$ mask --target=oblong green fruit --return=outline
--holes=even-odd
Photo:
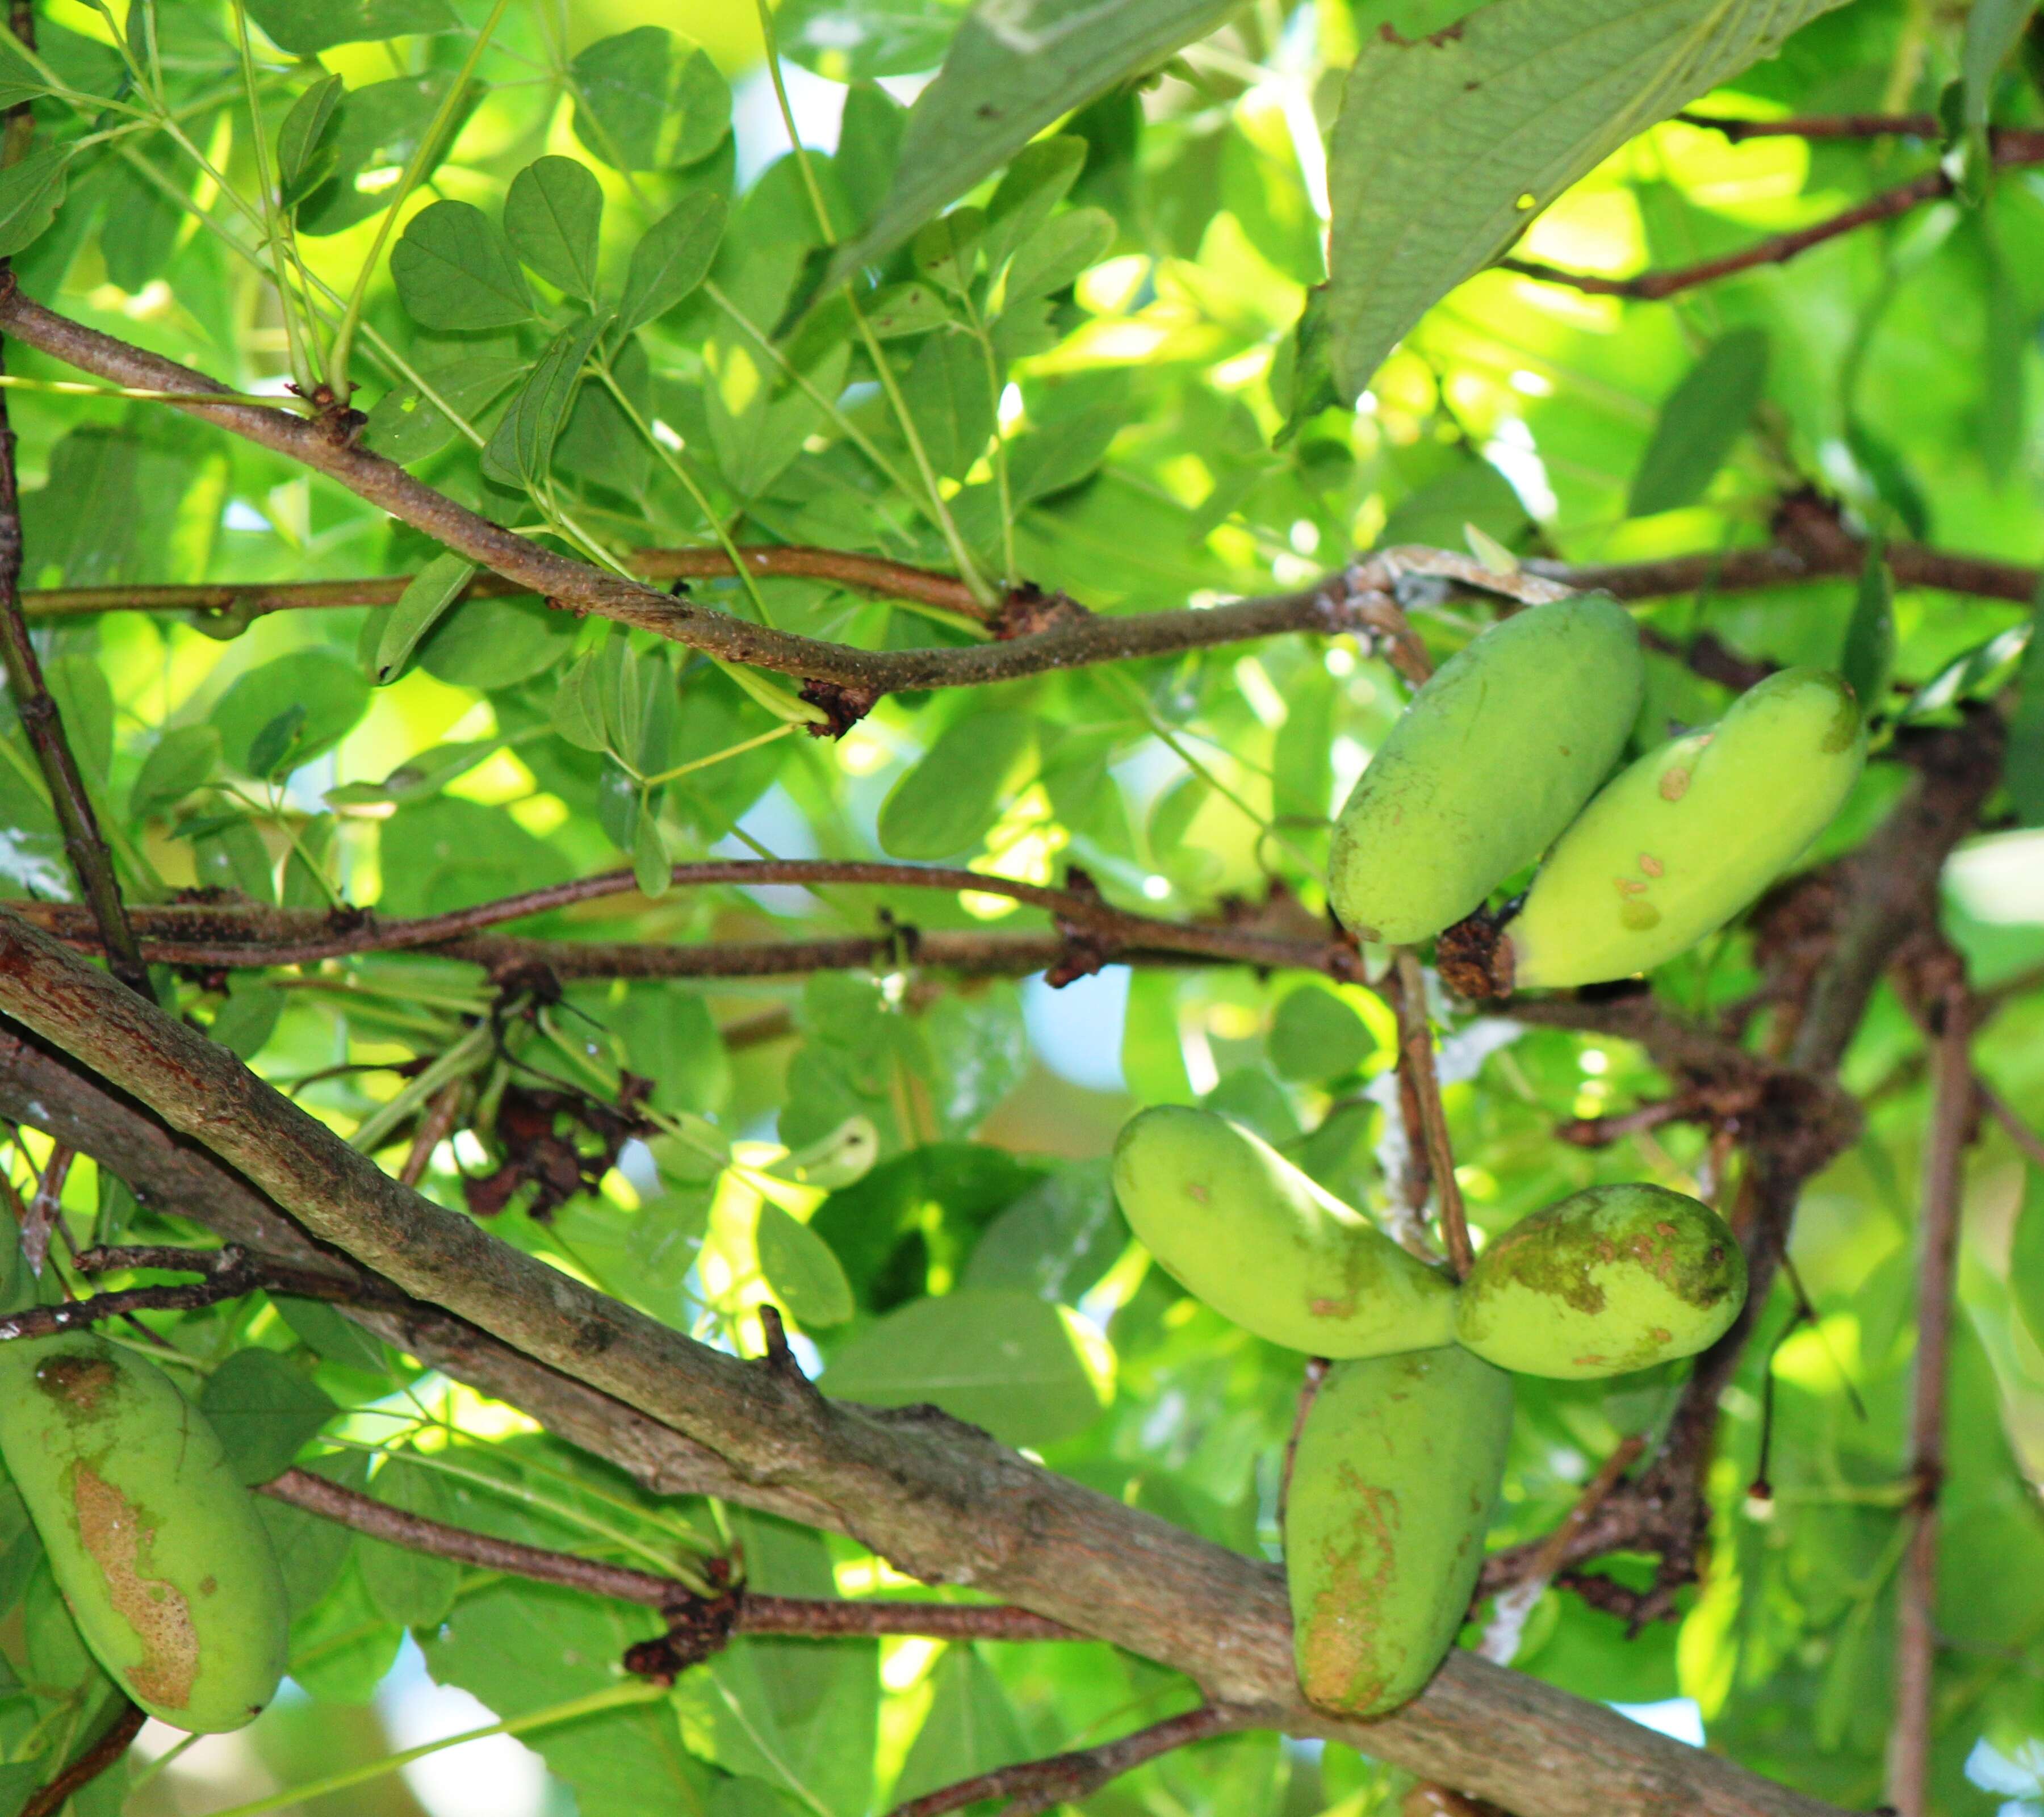
[[[1452,1340],[1455,1292],[1445,1275],[1413,1257],[1249,1131],[1212,1111],[1161,1105],[1140,1112],[1120,1131],[1112,1164],[1115,1190],[1130,1224],[1159,1263],[1190,1292],[1254,1335],[1316,1356],[1353,1358],[1443,1344]]]
[[[1309,1412],[1295,1453],[1286,1507],[1285,1543],[1298,1677],[1308,1700],[1328,1710],[1368,1716],[1395,1708],[1422,1689],[1454,1643],[1474,1590],[1508,1448],[1513,1404],[1510,1377],[1472,1354],[1454,1346],[1339,1364],[1328,1373]]]
[[[1600,792],[1555,845],[1504,934],[1511,951],[1500,972],[1516,987],[1558,987],[1615,980],[1662,965],[1723,924],[1784,871],[1824,828],[1847,797],[1864,763],[1866,738],[1859,707],[1848,683],[1831,671],[1804,666],[1775,674],[1743,695],[1716,726],[1672,740],[1632,764]]]
[[[288,1642],[286,1592],[267,1533],[206,1419],[156,1366],[85,1332],[0,1343],[0,1452],[46,1548],[56,1580],[83,1638],[110,1676],[148,1713],[176,1727],[202,1733],[232,1730],[252,1720],[272,1696],[286,1668]]]
[[[1736,1237],[1710,1207],[1692,1197],[1648,1184],[1590,1188],[1529,1216],[1485,1246],[1458,1291],[1455,1336],[1462,1345],[1501,1369],[1552,1377],[1588,1378],[1620,1373],[1694,1354],[1716,1341],[1736,1319],[1746,1294],[1746,1262]]]
[[[1569,824],[1618,760],[1639,710],[1644,678],[1637,628],[1612,600],[1589,596],[1537,606],[1499,623],[1444,664],[1418,691],[1359,778],[1334,828],[1330,859],[1330,903],[1343,924],[1369,939],[1404,945],[1425,940],[1470,914],[1500,881],[1534,861]]]

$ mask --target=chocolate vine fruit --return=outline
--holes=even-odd
[[[183,1730],[209,1732],[236,1729],[257,1715],[275,1692],[287,1661],[286,1594],[267,1534],[209,1425],[161,1369],[87,1333],[0,1343],[0,1452],[44,1544],[58,1586],[85,1642],[117,1684],[149,1714]]]
[[[1446,1656],[1464,1619],[1484,1556],[1484,1542],[1504,1466],[1513,1406],[1510,1377],[1470,1352],[1451,1346],[1337,1364],[1327,1374],[1307,1416],[1294,1458],[1286,1507],[1285,1543],[1299,1681],[1308,1700],[1328,1710],[1366,1716],[1391,1710],[1419,1692]]]
[[[1491,971],[1504,987],[1558,987],[1610,981],[1657,967],[1723,925],[1792,864],[1831,820],[1858,778],[1866,752],[1862,716],[1849,684],[1831,671],[1804,666],[1773,674],[1745,694],[1714,727],[1672,740],[1629,766],[1599,793],[1550,853],[1517,915],[1506,924]]]
[[[1160,1264],[1190,1292],[1254,1335],[1316,1356],[1354,1358],[1443,1344],[1452,1339],[1455,1293],[1447,1276],[1415,1258],[1249,1131],[1212,1111],[1161,1105],[1140,1112],[1121,1131],[1112,1163],[1115,1191],[1131,1225]]]
[[[1501,1369],[1562,1379],[1604,1377],[1637,1369],[1703,1350],[1731,1327],[1747,1293],[1745,1258],[1735,1235],[1712,1208],[1694,1198],[1648,1184],[1590,1188],[1532,1214],[1487,1244],[1458,1293],[1456,1335],[1460,1344]]]
[[[1617,762],[1638,712],[1644,679],[1637,630],[1626,612],[1609,599],[1586,597],[1538,606],[1499,623],[1447,662],[1421,687],[1365,770],[1335,824],[1330,856],[1330,903],[1343,923],[1366,939],[1405,945],[1425,940],[1470,913],[1501,880],[1532,862],[1570,823]]]

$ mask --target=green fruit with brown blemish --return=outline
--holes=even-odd
[[[1746,1297],[1746,1263],[1737,1238],[1711,1208],[1694,1198],[1650,1185],[1631,1184],[1590,1188],[1527,1217],[1486,1245],[1458,1291],[1455,1336],[1464,1346],[1502,1369],[1562,1379],[1597,1377],[1639,1369],[1701,1351],[1731,1326]]]
[[[159,1368],[87,1333],[0,1343],[0,1452],[43,1542],[57,1584],[83,1639],[116,1683],[150,1715],[179,1728],[209,1733],[238,1728],[258,1715],[273,1695],[286,1668],[288,1642],[286,1592],[268,1535],[209,1424]]]
[[[1745,908],[1815,839],[1845,801],[1864,765],[1866,739],[1861,712],[1849,685],[1831,671],[1806,667],[1781,671],[1752,688],[1714,727],[1672,740],[1629,766],[1596,795],[1548,855],[1517,915],[1506,925],[1496,970],[1501,982],[1519,988],[1559,987],[1612,981],[1654,968],[1685,951]]]
[[[1508,1445],[1514,1396],[1509,1377],[1469,1352],[1452,1346],[1337,1364],[1324,1378],[1304,1423],[1293,1461],[1285,1512],[1285,1546],[1299,1681],[1309,1701],[1331,1711],[1368,1716],[1393,1709],[1422,1689],[1455,1641],[1476,1585]]]
[[[1122,1129],[1112,1163],[1115,1191],[1132,1227],[1162,1267],[1193,1294],[1258,1336],[1317,1356],[1354,1358],[1446,1343],[1452,1339],[1455,1293],[1446,1276],[1408,1253],[1249,1131],[1213,1112],[1162,1105],[1141,1112]]]
[[[1521,612],[1492,628],[1442,666],[1420,690],[1366,768],[1335,824],[1330,855],[1329,901],[1343,924],[1369,939],[1406,945],[1425,940],[1472,912],[1500,882],[1533,862],[1577,814],[1619,759],[1639,707],[1644,676],[1637,630],[1627,614],[1609,598],[1569,598]]]

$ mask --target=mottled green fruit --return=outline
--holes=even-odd
[[[1366,938],[1403,945],[1425,940],[1472,912],[1501,880],[1532,862],[1568,824],[1616,763],[1638,712],[1644,679],[1637,631],[1626,612],[1608,599],[1585,597],[1539,606],[1500,622],[1442,666],[1416,695],[1360,778],[1335,825],[1330,855],[1330,901],[1341,921]]]
[[[1338,1358],[1374,1356],[1450,1342],[1454,1320],[1454,1290],[1445,1276],[1414,1258],[1247,1129],[1212,1112],[1162,1105],[1141,1112],[1125,1126],[1116,1143],[1113,1173],[1116,1193],[1131,1225],[1160,1264],[1191,1293],[1255,1335],[1313,1355]]]
[[[1459,1290],[1455,1335],[1463,1346],[1500,1368],[1552,1377],[1585,1378],[1616,1375],[1696,1353],[1716,1341],[1736,1318],[1747,1293],[1745,1258],[1736,1238],[1712,1209],[1693,1198],[1648,1184],[1593,1187],[1531,1215],[1487,1245]]]
[[[1849,793],[1865,762],[1865,739],[1860,709],[1848,684],[1831,671],[1807,667],[1785,670],[1755,686],[1712,728],[1670,741],[1631,766],[1603,789],[1555,845],[1516,916],[1506,926],[1510,981],[1517,987],[1558,987],[1615,980],[1663,964],[1726,923],[1787,868],[1829,823]]]
[[[145,1360],[82,1333],[0,1343],[0,1451],[44,1544],[57,1584],[84,1640],[114,1681],[149,1714],[183,1730],[210,1732],[239,1728],[259,1713],[275,1691],[287,1661],[286,1594],[267,1531],[210,1426],[162,1371]]]
[[[1420,1691],[1454,1643],[1474,1588],[1508,1449],[1513,1398],[1509,1376],[1467,1352],[1451,1346],[1337,1365],[1326,1377],[1306,1419],[1295,1455],[1286,1508],[1285,1542],[1299,1680],[1309,1701],[1331,1711],[1369,1716],[1394,1708]]]

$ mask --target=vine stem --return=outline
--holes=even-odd
[[[1462,1197],[1458,1185],[1433,1051],[1431,1025],[1426,1004],[1424,974],[1418,957],[1409,947],[1398,948],[1395,962],[1398,985],[1397,1008],[1402,1058],[1416,1089],[1423,1138],[1438,1197],[1441,1230],[1452,1272],[1458,1281],[1467,1276],[1474,1258]]]

